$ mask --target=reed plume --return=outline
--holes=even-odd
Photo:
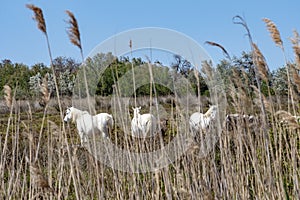
[[[299,33],[295,30],[292,32],[294,33],[294,37],[292,38],[290,38],[290,39],[292,43],[292,47],[294,52],[295,58],[296,67],[299,71],[300,69],[300,43],[299,45],[300,38]]]
[[[46,34],[46,26],[45,21],[44,19],[42,10],[38,7],[35,6],[31,4],[28,4],[25,6],[34,12],[34,15],[33,19],[37,22],[38,29],[39,29],[44,33]]]
[[[267,18],[263,18],[263,20],[265,23],[267,28],[270,33],[271,37],[275,43],[277,45],[282,48],[283,48],[283,42],[282,42],[279,30],[278,31],[277,27],[274,22]]]
[[[6,102],[6,104],[10,109],[12,105],[12,93],[11,95],[12,91],[10,87],[11,86],[6,85],[4,87],[4,94],[6,95],[4,95]]]
[[[264,57],[257,45],[254,43],[252,43],[253,51],[253,62],[254,62],[258,72],[261,78],[266,81],[268,80],[268,67]]]
[[[43,102],[46,104],[49,102],[50,98],[50,94],[48,88],[48,76],[47,73],[43,79],[43,82],[40,87],[42,95],[43,95],[42,98]]]
[[[68,31],[68,33],[67,31],[71,43],[78,47],[81,51],[82,49],[80,35],[80,33],[77,21],[74,15],[71,11],[67,10],[65,11],[69,17],[69,20],[66,22],[69,24]]]
[[[204,43],[211,45],[211,46],[215,46],[221,49],[228,59],[231,60],[231,58],[229,54],[225,48],[221,45],[217,43],[209,41],[207,41]]]

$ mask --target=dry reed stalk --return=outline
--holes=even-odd
[[[83,67],[83,75],[86,93],[87,97],[89,112],[92,113],[92,110],[90,97],[88,83],[86,73],[86,65],[84,61],[83,50],[81,42],[80,33],[78,24],[77,20],[72,12],[66,9],[65,13],[69,16],[69,20],[67,22],[69,25],[68,29],[67,27],[67,32],[71,43],[79,48],[81,56]],[[78,197],[80,196],[78,196],[80,192],[80,188],[77,187],[76,178],[75,179],[77,166],[74,167],[76,168],[71,171],[71,175],[73,176],[76,195]],[[96,161],[97,179],[97,185],[99,198],[101,195],[100,177],[99,174],[100,174],[98,164]],[[94,141],[94,145],[96,145],[95,140]],[[72,167],[74,166],[71,163]],[[69,155],[69,151],[68,149],[68,153]]]
[[[242,112],[241,108],[246,107],[240,103],[245,103],[249,101],[249,98],[247,94],[248,86],[246,83],[248,82],[248,78],[244,70],[239,71],[235,68],[233,68],[232,71],[232,76],[230,80],[231,84],[232,84],[231,89],[229,93],[231,97],[235,100],[236,105],[239,105],[235,108],[239,108],[235,111],[240,112]],[[242,80],[241,75],[243,76],[244,80]],[[233,89],[234,87],[234,91]]]
[[[257,83],[257,87],[259,91],[259,97],[261,104],[261,109],[263,117],[263,123],[264,127],[263,129],[265,136],[267,133],[267,121],[268,121],[265,108],[264,105],[262,97],[260,81],[258,77],[258,74],[256,66],[254,69],[255,71],[255,78]],[[249,42],[253,53],[253,45],[252,47],[253,42],[249,27],[248,26],[245,20],[240,16],[238,15],[233,18],[233,23],[236,24],[241,25],[246,29],[248,38],[249,38]],[[268,162],[270,163],[270,161],[268,158]],[[265,142],[268,143],[268,141]],[[266,146],[268,146],[267,144]]]
[[[253,51],[253,63],[254,61],[256,68],[257,66],[257,70],[260,75],[260,76],[263,80],[267,82],[268,80],[268,72],[269,72],[267,64],[263,55],[258,47],[255,43],[252,43]]]
[[[10,86],[6,85],[4,87],[4,95],[5,93],[4,97],[6,101],[6,104],[10,109],[12,105],[12,91]]]
[[[134,69],[133,62],[131,62],[131,66],[132,74],[133,82],[134,98],[134,106],[137,107],[137,101],[136,88],[135,77],[135,73]],[[132,53],[132,41],[131,38],[129,42],[130,52],[131,58],[133,58]]]
[[[201,71],[206,75],[208,80],[212,80],[213,76],[214,70],[212,67],[212,63],[210,62],[205,61],[202,63],[202,67]]]
[[[195,67],[193,70],[195,78],[196,78],[197,84],[198,99],[198,102],[201,102],[201,96],[200,83],[199,76],[199,72]],[[200,113],[201,109],[201,104],[199,104],[198,110]]]
[[[266,109],[270,112],[272,112],[272,108],[271,104],[272,105],[262,93],[261,95],[263,104]],[[262,101],[258,98],[259,96],[259,92],[260,92],[258,88],[256,86],[252,85],[249,86],[252,88],[254,92],[257,96],[258,97],[254,99],[254,103],[258,105],[259,107],[259,105],[261,102]]]
[[[267,18],[263,18],[263,20],[265,23],[267,28],[270,33],[271,37],[275,43],[277,45],[282,48],[283,48],[283,42],[282,42],[279,30],[278,31],[277,27],[274,22]]]
[[[232,76],[231,80],[233,84],[234,83],[236,87],[241,87],[243,84],[240,74],[240,73],[237,68],[232,68],[231,73],[232,71]]]
[[[77,20],[72,12],[68,10],[66,10],[65,13],[69,16],[69,20],[67,22],[69,25],[68,29],[67,27],[67,32],[71,43],[79,48],[82,60],[83,68],[83,73],[85,86],[88,103],[90,113],[92,112],[91,105],[89,104],[91,104],[89,92],[87,79],[86,74],[86,64],[84,63],[84,59],[82,46],[81,41],[79,28]]]
[[[61,104],[59,91],[56,74],[55,75],[55,70],[53,64],[52,54],[51,51],[50,44],[46,28],[45,18],[44,20],[42,9],[31,4],[27,4],[26,7],[33,11],[35,16],[34,17],[33,19],[37,22],[38,28],[39,29],[44,33],[46,38],[48,50],[49,55],[51,64],[51,69],[53,74],[55,86],[58,103],[59,107],[61,120],[63,120],[63,116]],[[64,128],[64,125],[63,126]]]
[[[275,43],[276,45],[280,47],[284,56],[286,69],[288,86],[288,111],[290,111],[290,101],[291,103],[294,114],[296,113],[296,109],[295,107],[293,91],[291,83],[290,72],[289,66],[283,45],[283,43],[280,36],[280,33],[276,26],[274,22],[269,19],[265,18],[263,18],[263,20],[265,23],[269,32],[270,32],[271,37]]]

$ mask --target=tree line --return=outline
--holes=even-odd
[[[3,89],[4,85],[8,85],[13,88],[17,87],[16,99],[21,99],[36,98],[40,96],[40,87],[46,76],[48,90],[54,95],[55,86],[53,79],[54,77],[49,67],[42,63],[40,63],[30,66],[20,63],[14,63],[6,58],[0,64],[0,88],[1,96],[3,96]],[[147,69],[147,63],[140,58],[129,59],[128,57],[116,57],[110,53],[105,54],[100,53],[92,58],[88,58],[85,63],[89,79],[92,93],[97,95],[104,96],[112,95],[114,86],[122,76],[129,72],[134,68],[143,66]],[[170,66],[162,66],[160,62],[156,61],[153,66],[154,73],[158,71],[156,78],[162,80],[171,73],[176,76],[181,76],[185,78],[190,82],[191,86],[196,94],[200,91],[201,95],[209,95],[209,89],[201,73],[195,73],[195,70],[191,63],[178,55],[174,55],[174,59]],[[257,81],[255,78],[254,66],[251,53],[243,52],[240,57],[235,57],[231,60],[225,59],[220,61],[217,65],[216,69],[220,74],[225,85],[229,82],[229,77],[232,77],[233,73],[237,74],[251,85],[256,85]],[[59,88],[59,93],[63,96],[71,96],[75,89],[76,79],[81,73],[81,64],[77,62],[72,58],[58,57],[53,60],[53,64]],[[284,65],[269,73],[269,82],[260,81],[262,91],[266,96],[271,94],[288,95],[286,72]],[[166,85],[160,84],[154,84],[157,95],[168,95],[173,94],[171,87],[167,82]],[[150,95],[150,86],[149,82],[136,88],[136,96]],[[123,87],[131,89],[133,82],[125,81]],[[141,73],[134,74],[137,79],[144,79]],[[272,91],[268,94],[267,86],[272,86]],[[81,80],[79,84],[83,84]]]

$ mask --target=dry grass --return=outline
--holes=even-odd
[[[59,199],[97,199],[101,198],[124,199],[214,199],[229,199],[233,198],[248,199],[264,199],[269,198],[280,199],[288,197],[293,198],[298,197],[296,182],[299,178],[299,172],[296,167],[300,161],[298,155],[299,126],[290,113],[281,111],[272,113],[272,109],[268,110],[268,115],[274,116],[275,120],[267,133],[270,138],[270,143],[266,146],[266,140],[260,120],[263,116],[259,108],[260,104],[256,104],[254,99],[250,99],[252,106],[244,107],[245,99],[249,105],[249,96],[243,97],[247,92],[240,92],[240,96],[234,95],[236,106],[230,108],[232,113],[246,113],[253,114],[257,119],[250,125],[248,121],[240,121],[230,130],[224,129],[222,134],[210,153],[204,156],[201,152],[201,138],[196,139],[187,152],[168,166],[155,172],[139,173],[122,172],[111,168],[98,161],[84,148],[76,146],[79,142],[76,126],[72,124],[68,125],[64,134],[58,113],[41,118],[39,113],[14,113],[12,121],[17,122],[9,125],[10,136],[7,140],[7,147],[2,155],[3,162],[2,166],[0,194],[5,198],[20,199],[50,198]],[[158,137],[153,144],[149,139],[145,143],[130,137],[126,137],[126,133],[116,126],[110,138],[114,144],[124,149],[128,149],[133,152],[146,152],[161,147],[161,141]],[[176,134],[179,120],[178,116],[184,114],[170,104],[170,113],[175,112],[169,120],[163,139],[163,145],[168,144],[172,139],[171,134]],[[169,101],[159,99],[159,101],[169,105]],[[35,156],[38,151],[38,159],[35,160]],[[146,100],[138,99],[138,103]],[[266,161],[271,158],[271,163]],[[3,138],[0,145],[3,146]],[[27,162],[23,161],[27,157]]]

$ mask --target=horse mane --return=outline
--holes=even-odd
[[[204,117],[210,117],[211,116],[213,112],[216,107],[214,104],[213,107],[212,105],[204,115]]]
[[[78,118],[79,116],[85,114],[90,114],[86,111],[82,111],[73,107],[72,112],[72,116],[71,114],[72,118],[72,121],[75,122]]]

